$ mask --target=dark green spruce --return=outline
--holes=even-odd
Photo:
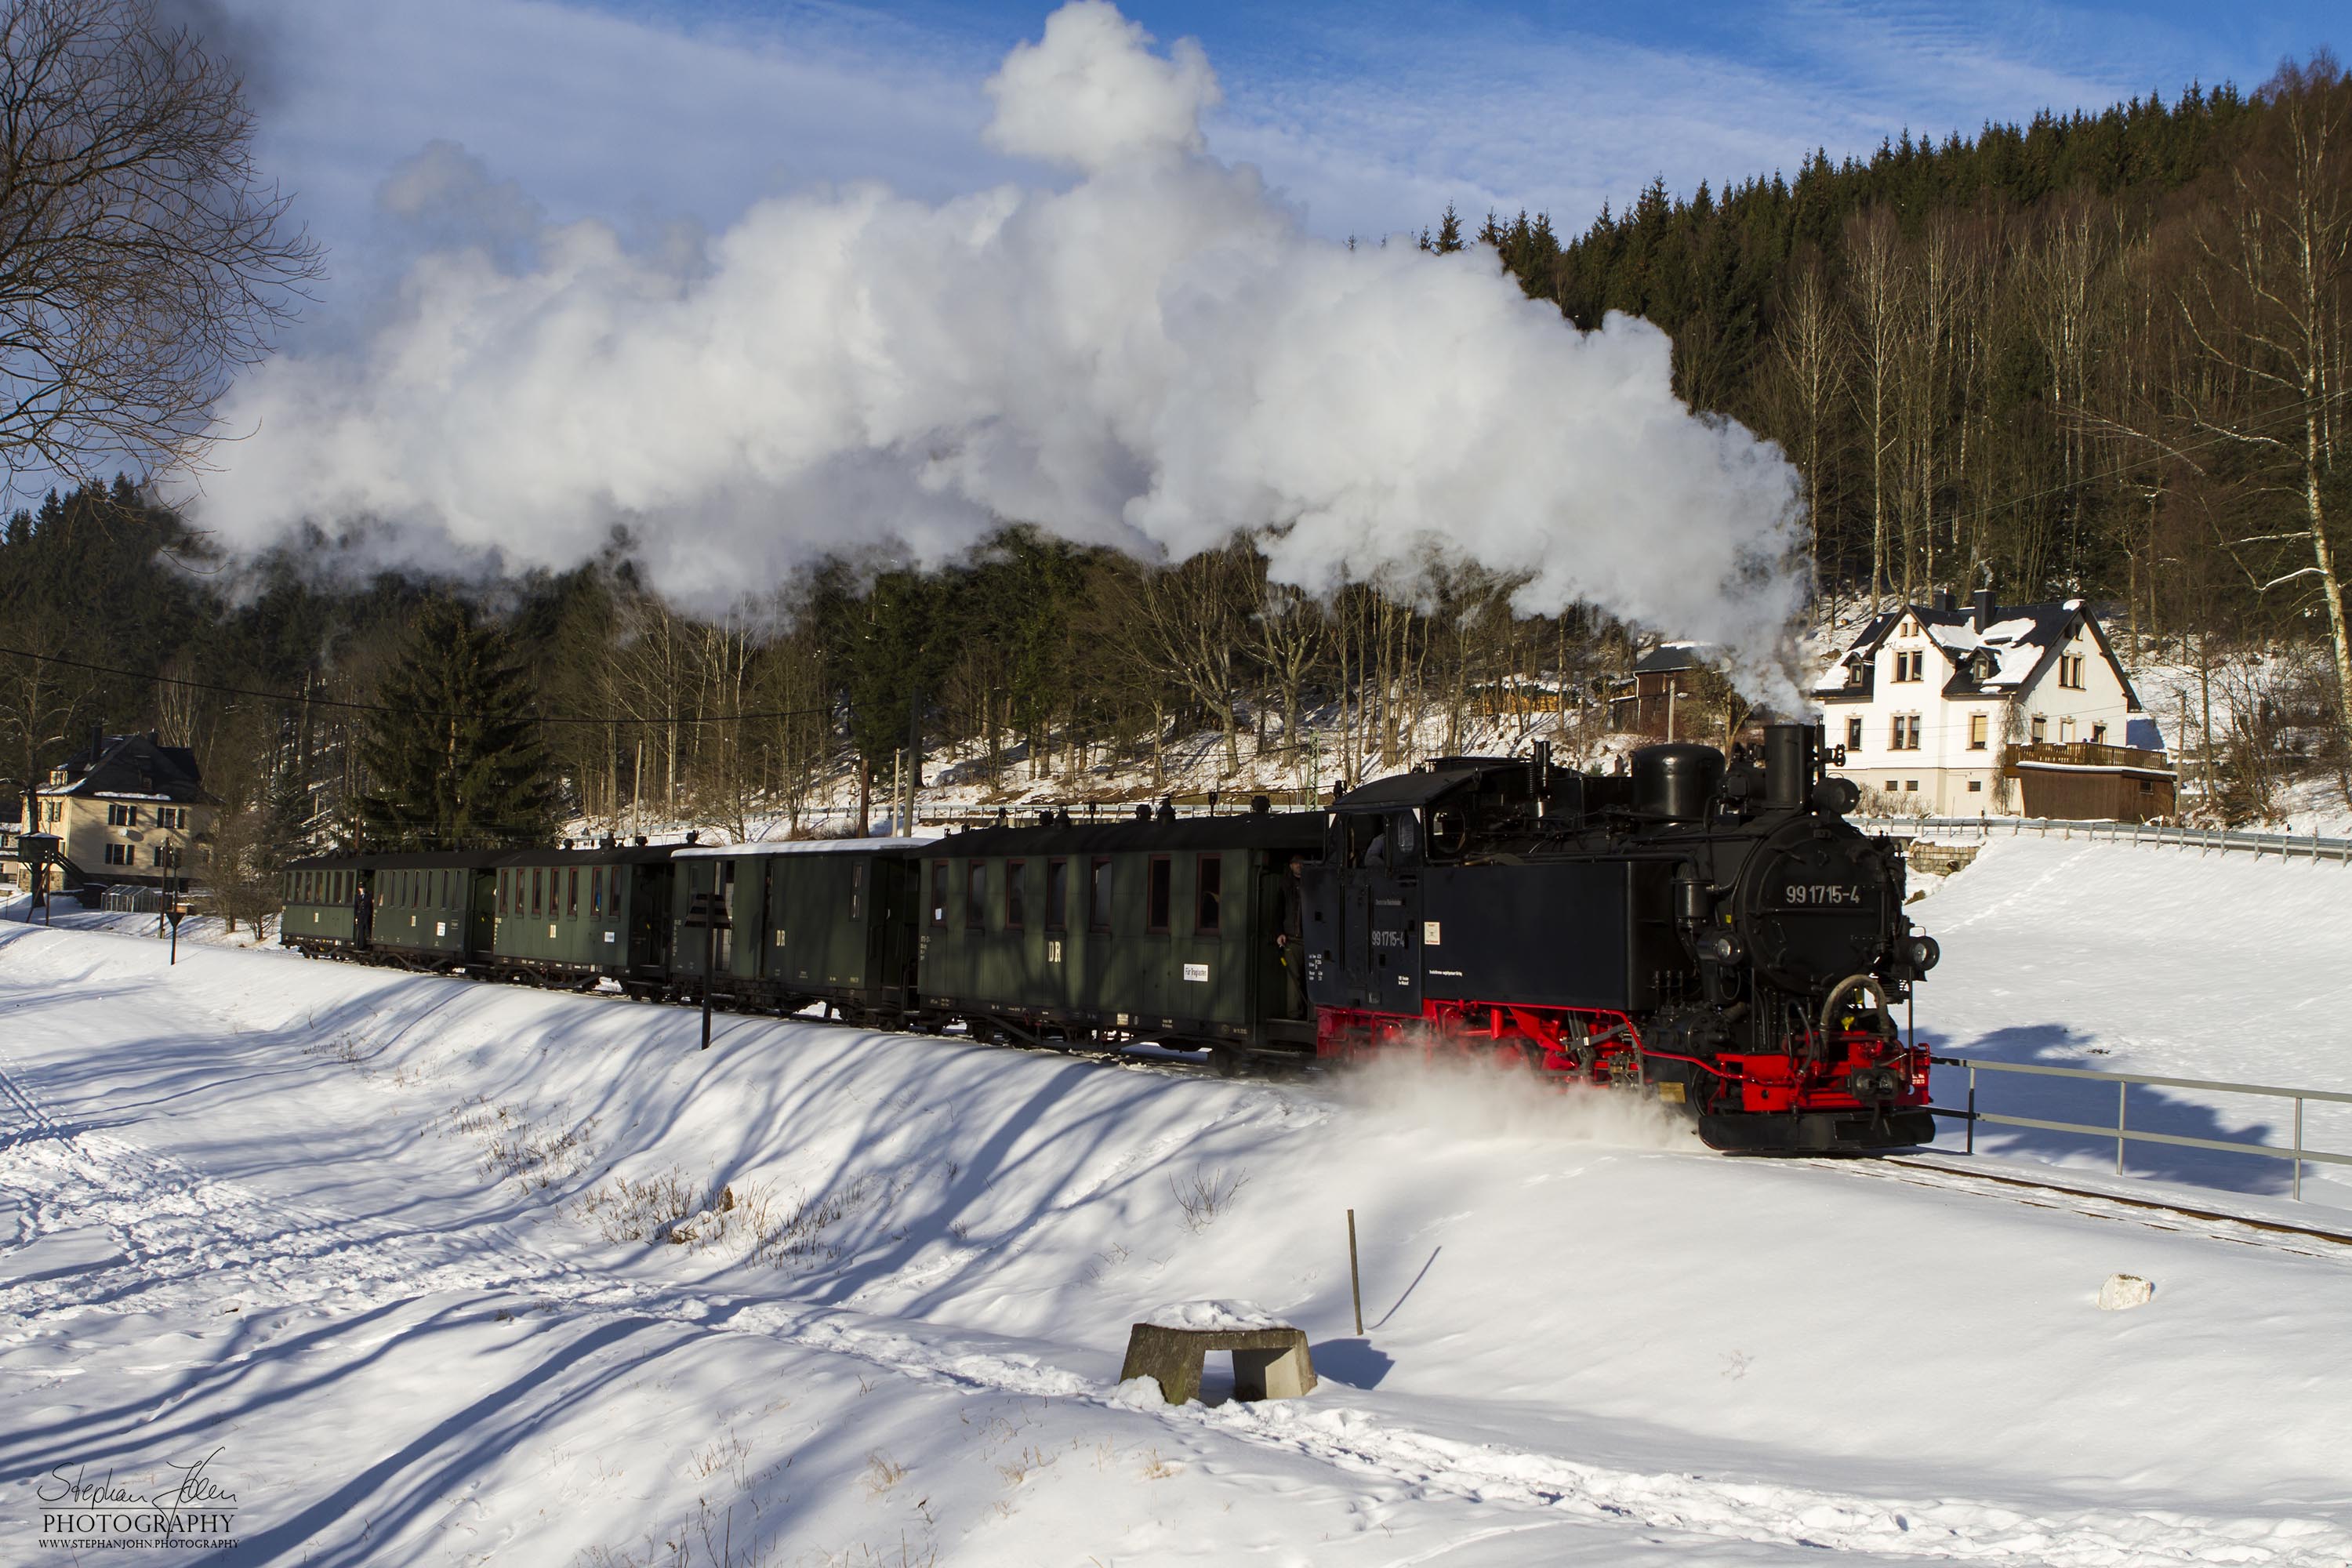
[[[554,827],[557,778],[540,733],[532,683],[500,633],[462,605],[437,599],[421,608],[406,647],[381,687],[378,700],[385,710],[372,715],[360,742],[360,758],[366,783],[357,812],[364,843],[375,850],[440,850],[544,843]]]

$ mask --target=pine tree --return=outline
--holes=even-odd
[[[436,600],[417,616],[410,642],[381,689],[383,710],[371,717],[359,748],[368,786],[360,800],[359,817],[371,849],[433,850],[494,847],[543,841],[553,830],[556,779],[535,721],[532,686],[497,628],[480,625],[462,605]]]

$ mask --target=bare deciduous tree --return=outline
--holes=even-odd
[[[322,268],[320,248],[303,233],[286,229],[287,196],[265,182],[252,162],[254,122],[238,79],[186,31],[165,26],[148,0],[12,0],[0,10],[0,453],[10,479],[60,474],[82,479],[127,464],[153,470],[198,465],[218,432],[214,406],[230,374],[260,358]]]

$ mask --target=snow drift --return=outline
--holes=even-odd
[[[1066,171],[1065,184],[998,188],[931,206],[871,185],[764,199],[723,235],[647,251],[596,221],[558,226],[453,143],[429,147],[385,185],[386,213],[442,243],[409,272],[374,335],[352,353],[279,358],[245,378],[221,412],[235,433],[199,510],[230,542],[259,546],[302,522],[371,522],[408,560],[437,565],[493,551],[509,564],[569,565],[627,528],[661,588],[695,603],[718,604],[824,553],[881,547],[919,563],[948,561],[1007,520],[1155,560],[1186,558],[1246,530],[1260,537],[1280,579],[1321,592],[1349,575],[1410,589],[1433,563],[1471,561],[1525,578],[1517,606],[1540,613],[1582,598],[1638,621],[1726,644],[1766,689],[1800,593],[1798,485],[1779,451],[1733,423],[1696,416],[1673,395],[1667,337],[1629,317],[1580,334],[1477,249],[1437,258],[1408,245],[1344,247],[1314,238],[1255,171],[1205,154],[1201,118],[1220,96],[1209,62],[1189,40],[1164,53],[1105,0],[1073,0],[991,80],[992,145]]]

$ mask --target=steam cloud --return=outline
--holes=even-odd
[[[1066,188],[1002,188],[930,206],[869,186],[768,198],[709,243],[633,247],[596,222],[557,226],[452,144],[431,147],[386,185],[387,206],[469,229],[415,264],[375,332],[353,353],[275,359],[240,381],[224,412],[230,429],[257,433],[224,447],[199,512],[230,543],[266,544],[299,522],[373,521],[421,563],[494,549],[509,563],[566,566],[590,557],[625,523],[659,587],[691,603],[724,603],[827,553],[885,547],[926,563],[951,560],[1005,521],[1169,561],[1256,532],[1278,578],[1320,594],[1349,577],[1412,584],[1432,560],[1469,560],[1527,577],[1516,606],[1544,614],[1582,598],[1652,627],[1725,644],[1758,695],[1774,695],[1783,631],[1801,603],[1799,485],[1779,451],[1733,423],[1695,416],[1672,395],[1667,337],[1630,317],[1580,334],[1476,249],[1435,258],[1409,245],[1349,248],[1313,238],[1253,171],[1204,154],[1200,117],[1220,96],[1206,58],[1189,39],[1162,55],[1106,0],[1072,0],[991,79],[993,146],[1076,171]]]

